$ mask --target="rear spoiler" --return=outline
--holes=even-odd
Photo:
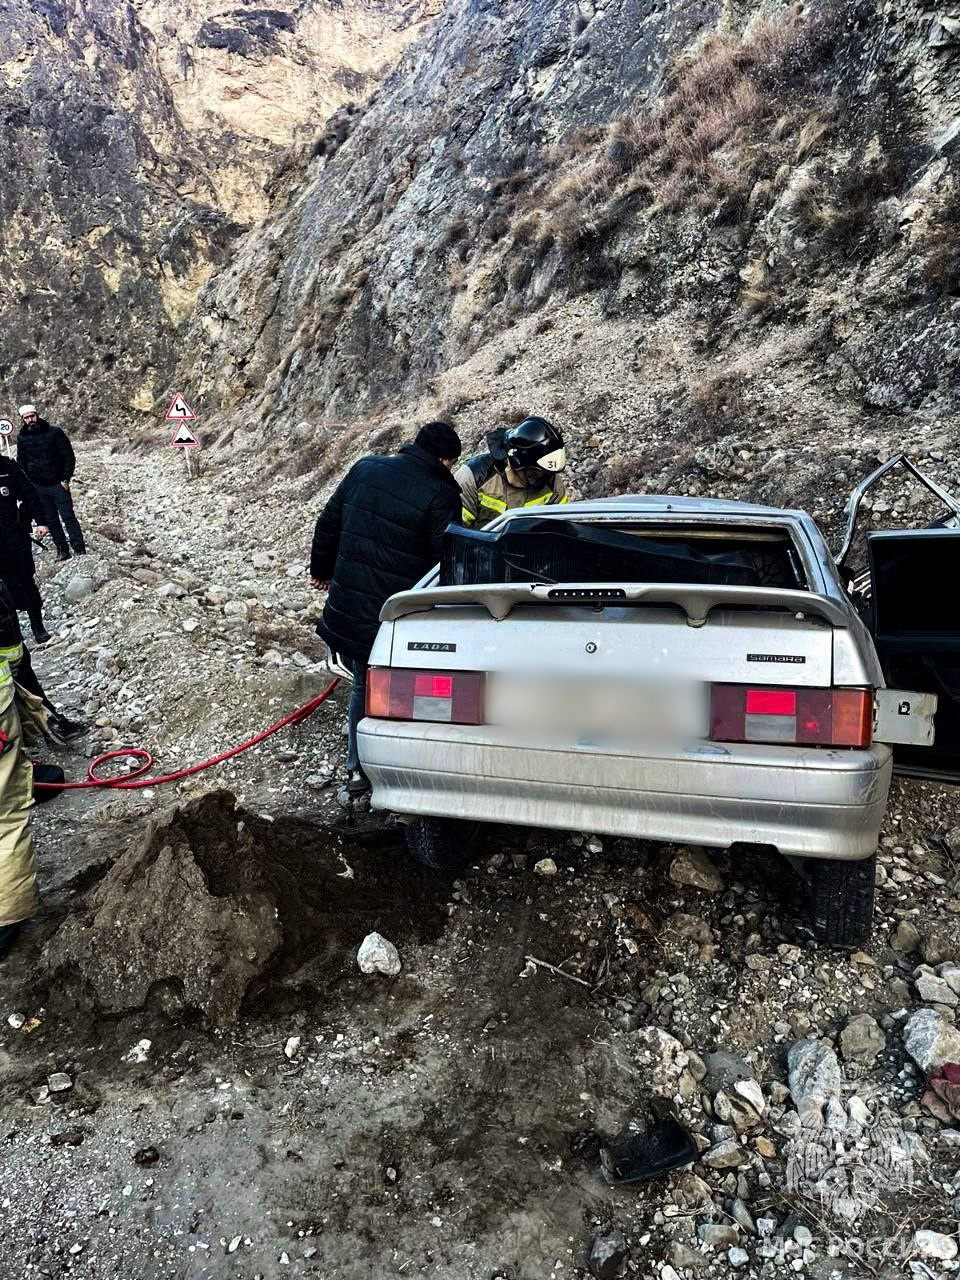
[[[537,603],[631,605],[660,604],[673,605],[685,613],[689,626],[703,626],[709,613],[716,608],[745,606],[774,608],[808,616],[818,617],[841,629],[849,627],[849,613],[840,603],[824,596],[799,590],[731,585],[648,584],[622,586],[608,584],[484,584],[416,589],[399,593],[387,600],[380,614],[381,621],[393,621],[440,606],[481,606],[496,620],[503,620],[518,606]]]

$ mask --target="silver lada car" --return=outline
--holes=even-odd
[[[812,518],[802,511],[679,497],[623,497],[506,514],[482,532],[450,528],[442,563],[415,588],[388,600],[371,659],[359,747],[375,807],[405,816],[409,851],[429,867],[452,868],[468,860],[484,823],[506,823],[719,847],[752,845],[787,856],[809,880],[814,934],[825,943],[855,945],[869,934],[873,908],[875,853],[893,768],[930,777],[960,777],[960,606],[943,585],[955,582],[960,530],[947,528],[868,534],[868,598],[856,603]],[[956,517],[960,506],[934,486]]]

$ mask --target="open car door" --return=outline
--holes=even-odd
[[[875,739],[902,743],[893,747],[895,771],[910,776],[960,783],[960,528],[936,527],[918,530],[873,532],[866,535],[871,585],[869,623],[889,690],[878,704],[878,722]],[[915,716],[910,694],[897,695],[896,690],[913,690],[937,697],[932,744],[905,741],[896,731],[898,716],[904,725]]]

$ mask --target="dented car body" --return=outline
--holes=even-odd
[[[712,846],[759,845],[801,862],[814,886],[814,930],[829,942],[859,942],[872,912],[873,859],[897,751],[907,752],[907,768],[948,776],[955,761],[931,744],[943,670],[931,675],[927,633],[904,637],[912,534],[872,535],[871,552],[879,578],[872,605],[881,626],[878,642],[856,608],[816,524],[806,513],[733,502],[641,496],[579,503],[529,516],[511,512],[480,534],[451,529],[442,565],[416,587],[387,601],[370,665],[366,715],[359,732],[361,761],[372,783],[372,805],[417,819],[408,833],[412,850],[431,865],[456,865],[478,823],[508,823]],[[888,689],[890,671],[916,680]]]

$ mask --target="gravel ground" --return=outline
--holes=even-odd
[[[157,791],[77,793],[39,809],[35,826],[46,906],[22,947],[0,967],[0,1275],[113,1278],[440,1276],[457,1280],[593,1276],[946,1275],[956,1268],[960,1140],[948,1103],[922,1104],[929,1066],[954,1054],[960,944],[960,797],[930,784],[896,784],[883,833],[876,931],[855,955],[815,948],[805,930],[802,886],[784,866],[745,856],[681,857],[671,847],[561,833],[492,829],[477,863],[457,880],[409,867],[396,832],[376,817],[345,815],[330,784],[341,766],[344,699],[340,690],[316,717],[212,772]],[[97,724],[88,753],[141,743],[164,769],[194,762],[245,739],[325,686],[304,567],[312,510],[297,479],[260,487],[252,458],[210,460],[201,478],[186,482],[181,460],[97,444],[83,449],[77,503],[91,535],[87,558],[41,569],[53,640],[37,659],[42,677],[61,706]],[[244,824],[301,883],[309,921],[297,952],[259,975],[236,1021],[218,1027],[155,990],[140,1009],[98,1008],[83,981],[99,957],[79,957],[76,974],[49,979],[50,938],[93,915],[108,872],[144,854],[148,821],[224,786],[237,796]],[[700,1149],[696,1164],[646,1183],[611,1187],[601,1174],[585,1130],[607,1139],[648,1122],[651,1098],[671,1098]],[[355,950],[372,929],[396,943],[403,965],[397,977],[360,973]],[[174,851],[202,868],[204,834],[197,823]],[[86,772],[84,753],[57,753],[72,778]],[[215,901],[227,892],[207,872],[198,894]],[[153,958],[130,950],[128,970]],[[190,965],[171,945],[171,964]]]

